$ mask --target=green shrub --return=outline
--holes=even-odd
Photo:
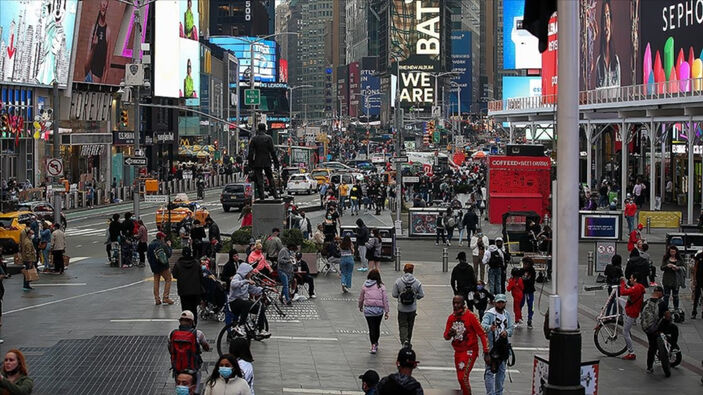
[[[250,240],[252,236],[252,227],[247,226],[239,229],[233,232],[231,236],[231,243],[238,245],[248,245]]]
[[[303,243],[303,236],[302,232],[298,229],[287,229],[282,232],[281,240],[284,246],[291,244],[293,244],[300,247]]]
[[[311,240],[303,240],[301,251],[303,253],[316,253],[320,250],[318,250],[318,246]]]

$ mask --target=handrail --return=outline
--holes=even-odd
[[[579,105],[605,104],[648,100],[667,99],[687,97],[703,97],[703,78],[693,78],[691,79],[615,87],[607,87],[579,92]],[[557,101],[557,94],[541,96],[524,97],[490,101],[488,107],[489,112],[493,112],[509,110],[535,110],[552,111]]]

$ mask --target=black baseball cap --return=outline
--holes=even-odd
[[[652,292],[664,292],[664,291],[663,287],[659,286],[656,286],[654,287]]]
[[[400,366],[413,368],[420,362],[416,360],[416,354],[410,347],[405,347],[400,350],[398,354],[397,361],[400,365]]]
[[[380,380],[380,378],[377,372],[373,370],[367,370],[364,374],[359,376],[359,380],[360,379],[364,382],[370,387],[372,387],[378,384]]]

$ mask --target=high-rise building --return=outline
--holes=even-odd
[[[209,31],[210,35],[253,36],[260,36],[272,34],[275,28],[275,0],[210,0],[210,22]]]
[[[375,10],[378,6],[373,3],[379,3],[379,0],[347,0],[346,5],[346,63],[359,62],[363,58],[369,56],[378,56],[379,48],[379,22],[380,18]]]
[[[479,112],[478,100],[481,86],[480,79],[481,62],[485,60],[480,56],[481,46],[483,39],[481,33],[481,0],[452,0],[449,6],[451,11],[452,25],[452,31],[455,35],[458,32],[470,32],[471,40],[471,47],[468,51],[463,49],[458,52],[464,53],[468,52],[470,54],[472,71],[471,80],[471,89],[470,96],[464,97],[471,97],[471,112]],[[457,54],[457,48],[452,48],[453,52]]]

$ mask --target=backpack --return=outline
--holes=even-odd
[[[497,250],[491,252],[491,256],[489,260],[488,264],[490,268],[500,268],[504,265],[503,259],[498,251]]]
[[[455,226],[456,224],[455,218],[452,216],[453,217],[449,217],[449,219],[447,221],[447,226],[450,227],[450,228]]]
[[[641,314],[640,319],[640,323],[641,327],[646,334],[652,334],[656,332],[658,328],[659,324],[659,320],[658,301],[652,301],[650,298],[646,303]]]
[[[181,330],[179,329],[172,331],[169,337],[170,341],[171,366],[174,373],[186,370],[199,370],[201,362],[199,345],[197,338],[197,333],[195,328],[188,330]]]
[[[400,303],[404,305],[411,305],[415,303],[416,296],[415,292],[412,287],[412,285],[408,285],[407,283],[403,283],[405,284],[405,289],[400,293],[399,298]]]
[[[154,254],[158,263],[162,266],[168,266],[169,262],[168,260],[168,256],[163,246],[160,246],[155,249]]]

